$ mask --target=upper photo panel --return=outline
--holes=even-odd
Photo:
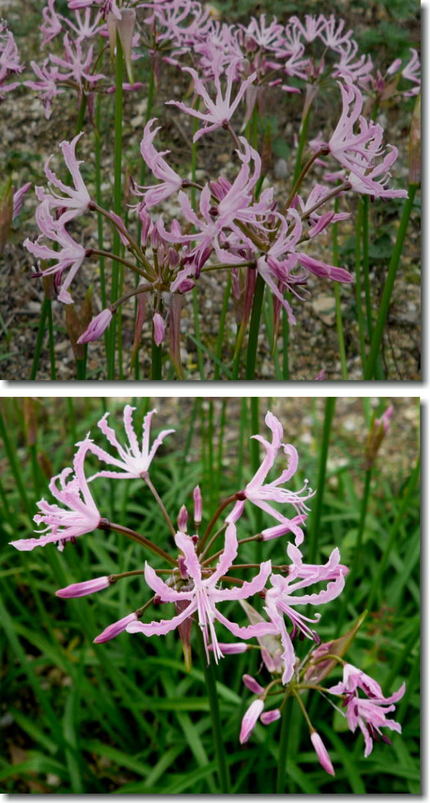
[[[47,0],[46,4],[21,0],[1,0],[0,33],[0,378],[8,380],[387,380],[420,381],[420,7],[414,0],[308,2],[225,0],[203,3],[192,0]]]

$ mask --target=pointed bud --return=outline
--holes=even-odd
[[[154,342],[159,347],[164,340],[165,336],[165,324],[163,318],[157,311],[153,316],[153,334]]]
[[[261,695],[265,691],[263,687],[251,676],[245,673],[242,677],[242,681],[247,688],[255,694]]]
[[[258,698],[257,700],[253,701],[247,710],[242,720],[239,740],[242,745],[247,741],[259,718],[264,708],[264,702]]]
[[[365,445],[365,466],[367,470],[371,468],[375,462],[381,445],[384,438],[388,431],[390,422],[394,411],[392,406],[390,406],[379,419],[374,420],[368,433]]]
[[[62,598],[75,598],[85,596],[107,588],[109,587],[110,583],[108,575],[79,583],[72,584],[55,592],[55,596]]]
[[[196,486],[193,491],[194,511],[194,523],[197,527],[201,523],[202,519],[202,497],[200,487]]]
[[[23,204],[24,197],[32,185],[31,182],[28,182],[19,189],[14,193],[13,198],[13,208],[12,219],[15,219],[19,214],[22,208]]]
[[[178,528],[180,532],[186,533],[187,529],[188,515],[186,507],[182,505],[179,512],[177,520]]]
[[[113,623],[103,630],[93,641],[93,642],[98,644],[103,643],[114,638],[125,630],[128,624],[132,622],[137,620],[137,616],[135,612],[132,613]]]
[[[238,642],[234,643],[217,643],[223,655],[236,654],[241,654],[247,651],[250,646],[244,642]],[[209,650],[213,649],[212,645],[209,645]]]
[[[85,331],[79,338],[77,342],[79,344],[83,344],[95,341],[100,338],[111,322],[113,315],[111,309],[108,308],[101,311],[98,315],[93,318]]]
[[[313,731],[310,737],[313,745],[318,757],[320,763],[324,770],[329,774],[334,776],[335,772],[328,753],[321,738],[317,732]]]
[[[273,709],[273,710],[261,713],[260,721],[265,725],[268,725],[281,718],[281,713],[279,709]]]

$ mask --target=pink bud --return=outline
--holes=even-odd
[[[183,505],[181,506],[177,520],[178,528],[181,532],[186,533],[187,528],[188,514],[185,506]]]
[[[253,701],[247,710],[242,720],[239,740],[242,745],[247,741],[261,714],[264,708],[264,702],[258,698],[257,700]]]
[[[154,342],[159,347],[164,340],[165,334],[165,325],[164,321],[162,317],[159,313],[155,313],[153,317],[153,330]]]
[[[116,637],[118,635],[125,630],[128,624],[134,621],[137,621],[136,613],[134,612],[111,624],[94,639],[94,643],[102,643]]]
[[[20,189],[15,192],[13,196],[13,208],[12,219],[18,216],[22,208],[23,204],[23,200],[25,195],[28,191],[32,185],[30,181],[26,183]]]
[[[254,693],[259,695],[264,693],[264,688],[251,676],[245,673],[242,677],[242,681],[247,688]]]
[[[311,740],[318,757],[319,761],[321,765],[328,774],[335,775],[335,772],[328,753],[319,734],[315,730],[311,734]]]
[[[101,311],[98,315],[93,318],[85,331],[79,338],[77,342],[79,344],[83,344],[97,340],[109,326],[111,322],[113,314],[110,308],[108,308]]]
[[[394,410],[393,406],[391,404],[380,418],[375,420],[375,424],[378,426],[382,426],[386,435],[387,431],[388,432],[392,416],[393,416]]]
[[[219,647],[221,651],[224,655],[233,654],[239,654],[243,653],[248,650],[248,645],[244,642],[237,642],[235,643],[219,643]],[[213,649],[213,645],[209,645],[209,650]]]
[[[62,598],[75,598],[84,596],[102,590],[109,587],[110,583],[108,576],[103,576],[95,579],[70,585],[55,592],[55,596]]]
[[[202,522],[202,497],[200,487],[196,486],[193,491],[194,511],[194,522],[197,526]]]
[[[273,709],[273,710],[261,713],[260,721],[265,725],[268,725],[277,720],[281,718],[281,713],[279,709]]]

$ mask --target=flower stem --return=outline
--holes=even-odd
[[[256,358],[258,343],[258,338],[265,286],[265,282],[259,273],[256,280],[249,332],[247,353],[246,372],[245,376],[247,380],[251,380],[255,379],[255,374]]]
[[[356,311],[358,327],[360,356],[361,360],[363,375],[364,373],[366,360],[365,337],[365,325],[362,304],[362,256],[361,239],[363,215],[363,208],[359,202],[356,219],[355,240],[355,278],[356,300]]]
[[[48,329],[48,341],[49,345],[50,365],[50,376],[51,380],[56,380],[56,367],[55,344],[53,324],[52,303],[50,299],[47,307]]]
[[[280,735],[279,738],[279,747],[277,772],[276,793],[281,794],[285,794],[286,778],[287,753],[288,749],[288,741],[291,721],[292,705],[286,703],[287,698],[285,698],[282,711]]]
[[[309,125],[310,113],[310,105],[302,120],[299,135],[298,148],[297,152],[293,180],[295,184],[300,174],[303,154],[304,149],[307,138]]]
[[[153,495],[156,501],[167,524],[172,535],[175,536],[176,532],[175,528],[161,499],[157,491],[149,477],[147,471],[142,477],[144,481]]]
[[[106,519],[101,519],[99,526],[99,529],[107,531],[112,530],[128,537],[157,554],[170,564],[176,567],[176,560],[160,547],[152,542],[147,538],[131,529]]]
[[[381,351],[384,329],[388,315],[391,298],[396,277],[400,262],[403,247],[416,193],[418,189],[418,184],[409,184],[408,198],[404,202],[402,214],[396,240],[390,261],[388,271],[381,302],[372,338],[369,356],[365,367],[364,376],[364,380],[369,380],[374,379],[378,356]]]
[[[312,518],[309,536],[309,563],[315,563],[318,555],[318,538],[322,511],[328,453],[332,421],[335,410],[336,399],[332,397],[328,397],[325,402],[325,410],[319,464],[317,491],[315,506]]]
[[[339,348],[339,354],[341,365],[341,376],[343,380],[348,380],[348,371],[346,357],[345,341],[342,316],[341,303],[341,290],[338,282],[334,282],[335,299],[336,307],[336,324]],[[338,225],[337,222],[332,225],[332,245],[333,265],[338,266],[340,261],[339,256]],[[339,210],[339,200],[336,196],[334,209],[336,214]]]
[[[357,573],[358,569],[362,567],[362,545],[369,500],[372,474],[372,468],[366,469],[364,488],[361,503],[359,524],[352,563],[350,566],[350,571],[347,579],[350,595],[353,596],[353,586]],[[338,634],[341,632],[345,619],[347,611],[347,604],[340,605],[337,629]]]
[[[214,669],[212,665],[207,663],[204,647],[203,636],[199,630],[199,647],[209,704],[212,726],[213,737],[218,768],[218,772],[220,788],[220,792],[224,794],[229,794],[229,772],[227,763],[221,724]]]
[[[233,494],[221,501],[219,505],[208,524],[204,534],[200,540],[197,549],[197,553],[201,554],[209,536],[217,521],[221,514],[227,506],[237,499],[237,494]]]
[[[113,200],[114,213],[121,215],[122,199],[122,149],[123,145],[122,138],[123,116],[123,75],[124,69],[122,49],[118,32],[116,38],[115,81],[114,131],[114,177]],[[116,333],[116,319],[114,319],[109,330],[108,380],[115,379],[115,355]],[[112,261],[111,303],[115,302],[118,296],[119,280],[119,267],[116,261]],[[115,256],[120,256],[121,246],[121,241],[118,231],[114,230],[112,249]]]
[[[46,319],[48,314],[48,310],[51,304],[51,300],[45,297],[42,303],[36,340],[34,351],[34,355],[30,377],[31,380],[35,380],[39,365],[41,352],[45,331]]]

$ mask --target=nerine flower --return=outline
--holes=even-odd
[[[45,236],[58,245],[58,250],[41,243],[39,238],[34,242],[26,238],[23,244],[37,259],[54,261],[54,264],[34,275],[58,275],[61,284],[57,299],[67,304],[74,302],[68,290],[73,279],[87,255],[87,250],[73,239],[66,230],[61,220],[55,221],[50,213],[47,201],[43,201],[36,210],[36,221],[41,232],[41,236]],[[68,271],[64,282],[62,280],[64,271]]]
[[[164,635],[173,630],[193,614],[197,614],[198,623],[201,628],[208,662],[212,651],[216,662],[223,656],[215,629],[216,619],[238,638],[247,639],[273,631],[273,624],[264,623],[242,627],[226,618],[217,608],[219,602],[245,599],[261,591],[264,587],[271,570],[271,561],[266,561],[261,564],[260,571],[251,581],[243,583],[240,587],[226,589],[218,587],[221,579],[230,568],[237,555],[238,548],[235,524],[229,524],[225,534],[225,545],[215,570],[210,577],[204,577],[196,551],[196,547],[193,538],[179,531],[174,538],[183,555],[185,568],[190,581],[179,590],[165,583],[156,573],[149,564],[145,564],[145,579],[148,585],[163,602],[171,602],[182,605],[188,601],[187,606],[171,619],[144,623],[140,621],[133,622],[126,627],[129,633],[142,633],[147,636]]]
[[[81,162],[77,160],[75,152],[77,142],[82,137],[82,132],[73,138],[72,142],[62,141],[60,145],[64,160],[73,180],[73,187],[64,184],[50,168],[51,156],[44,165],[45,174],[51,187],[50,192],[41,187],[36,187],[36,193],[39,201],[47,201],[50,210],[55,209],[60,211],[59,223],[65,224],[88,209],[91,199],[80,171]],[[62,195],[58,194],[55,189],[60,191]]]
[[[124,409],[123,418],[125,431],[128,441],[127,446],[122,446],[118,440],[115,432],[109,425],[107,420],[110,413],[105,414],[98,422],[98,426],[109,442],[118,452],[118,458],[112,455],[92,442],[88,441],[88,450],[105,463],[116,467],[120,471],[103,470],[92,476],[91,481],[97,477],[124,478],[139,478],[146,474],[158,448],[166,437],[175,430],[163,430],[154,441],[151,447],[149,441],[152,418],[156,411],[156,409],[146,414],[143,421],[142,439],[140,445],[133,427],[133,411],[137,409],[127,404]]]
[[[45,118],[49,120],[52,110],[52,100],[58,95],[64,93],[64,89],[61,89],[58,82],[61,80],[61,74],[57,66],[53,65],[49,57],[40,64],[34,61],[30,62],[32,68],[35,75],[38,80],[28,80],[24,82],[24,85],[39,93],[41,99],[44,107]]]
[[[304,535],[300,526],[307,518],[307,508],[305,503],[314,493],[308,486],[307,481],[301,491],[295,492],[281,487],[293,477],[297,470],[298,464],[298,454],[294,446],[282,443],[283,431],[282,425],[275,415],[268,411],[264,420],[273,435],[271,443],[260,435],[251,436],[262,444],[265,452],[264,458],[258,470],[241,493],[242,498],[238,500],[226,520],[230,522],[236,522],[242,514],[247,500],[254,504],[277,520],[281,524],[264,529],[262,533],[264,541],[289,532],[294,533],[297,545],[303,542]],[[282,471],[278,478],[269,483],[264,483],[275,462],[280,448],[288,458],[288,467]],[[271,501],[290,505],[296,510],[297,514],[292,520],[273,507]]]
[[[139,194],[144,189],[144,204],[147,209],[161,202],[181,188],[183,181],[181,177],[168,164],[163,157],[171,151],[158,152],[153,145],[153,141],[160,127],[153,129],[153,125],[158,121],[154,117],[145,125],[143,137],[140,144],[140,152],[146,164],[150,169],[155,177],[163,183],[152,186],[138,187]]]
[[[353,733],[359,727],[363,735],[365,744],[364,757],[369,756],[373,748],[373,740],[377,739],[390,743],[389,739],[381,731],[381,727],[386,727],[401,734],[401,725],[394,720],[386,718],[386,714],[395,710],[395,703],[403,697],[405,690],[405,682],[401,685],[397,692],[388,697],[384,697],[381,687],[373,678],[349,664],[345,664],[343,672],[343,680],[326,691],[336,695],[345,695],[346,715],[349,728]],[[359,696],[359,689],[367,695],[367,699]]]
[[[33,517],[36,524],[45,524],[46,528],[38,538],[23,539],[10,542],[19,551],[26,551],[51,543],[55,543],[61,551],[65,542],[90,532],[97,528],[101,520],[101,516],[89,488],[84,470],[84,462],[88,447],[87,443],[83,442],[78,449],[73,461],[73,468],[66,468],[58,475],[53,477],[49,484],[49,490],[61,506],[55,503],[50,503],[43,499],[36,504],[40,512]]]
[[[319,641],[316,633],[309,625],[316,624],[320,619],[320,613],[315,614],[315,618],[311,618],[295,610],[295,605],[317,605],[324,604],[333,600],[341,593],[344,587],[347,568],[340,563],[340,554],[337,548],[332,551],[326,563],[322,565],[304,564],[300,550],[295,545],[290,543],[287,548],[288,555],[291,561],[288,576],[284,576],[273,574],[270,579],[272,586],[266,593],[265,610],[269,618],[276,627],[280,635],[283,648],[282,660],[283,664],[282,680],[285,685],[290,681],[294,673],[295,655],[292,639],[299,632],[310,639]],[[297,591],[319,582],[327,582],[326,588],[315,593],[295,595]],[[284,619],[284,615],[288,617],[293,626],[292,636],[289,635]]]
[[[10,75],[22,72],[23,68],[21,64],[18,49],[12,32],[8,30],[6,23],[0,21],[0,99],[2,94],[11,91],[19,85],[15,82],[10,84],[3,83],[8,79]]]
[[[364,98],[358,87],[351,83],[344,84],[339,82],[342,98],[342,113],[338,123],[329,141],[328,146],[333,157],[349,172],[348,179],[357,191],[379,197],[393,198],[407,196],[406,190],[387,190],[386,185],[390,177],[389,169],[397,158],[398,150],[393,146],[387,146],[388,150],[384,149],[382,144],[383,134],[383,128],[379,124],[366,121],[361,114],[364,102]],[[358,122],[359,130],[355,132],[355,127]]]
[[[254,72],[246,79],[242,81],[238,93],[232,102],[231,98],[233,83],[236,78],[237,65],[233,61],[227,69],[226,74],[227,83],[224,96],[221,84],[221,77],[219,71],[214,74],[214,80],[216,91],[216,99],[212,100],[204,84],[195,69],[187,67],[183,69],[192,75],[196,92],[202,99],[207,111],[203,112],[188,106],[182,102],[168,100],[167,105],[174,105],[183,111],[203,121],[206,125],[194,134],[193,141],[196,142],[200,137],[209,132],[225,126],[231,119],[246,91],[258,75]]]

